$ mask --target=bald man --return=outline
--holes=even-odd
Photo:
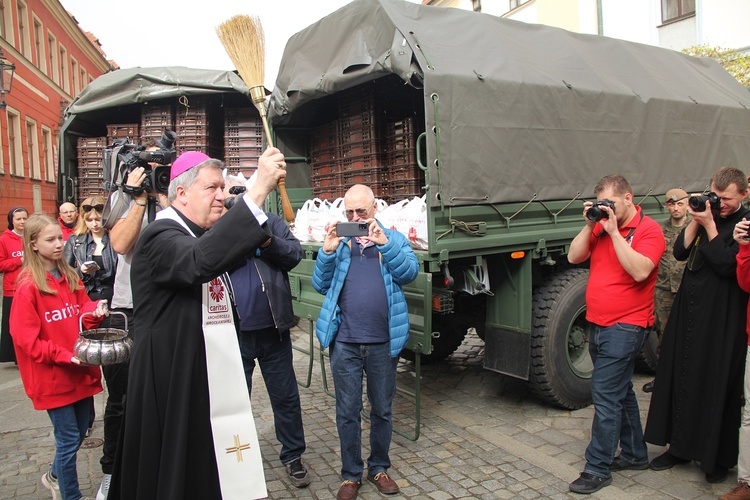
[[[58,222],[63,234],[63,238],[66,242],[74,232],[78,217],[78,212],[76,206],[70,202],[65,202],[59,206],[59,213]]]

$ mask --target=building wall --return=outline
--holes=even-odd
[[[110,69],[110,65],[96,44],[92,42],[65,10],[58,0],[3,0],[0,23],[3,27],[0,43],[6,59],[16,65],[11,92],[5,96],[7,105],[6,111],[0,111],[0,220],[4,220],[10,208],[22,205],[33,213],[40,212],[57,215],[56,196],[58,135],[63,110],[88,83]]]

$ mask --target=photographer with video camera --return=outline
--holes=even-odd
[[[673,253],[676,259],[688,262],[664,331],[645,433],[647,442],[662,446],[669,444],[670,449],[650,462],[652,470],[665,470],[694,460],[699,463],[708,483],[724,482],[730,468],[737,464],[744,363],[746,354],[745,313],[748,295],[737,285],[736,260],[739,244],[732,238],[735,225],[750,213],[742,205],[748,186],[747,176],[737,168],[723,167],[715,173],[710,181],[711,192],[707,195],[693,195],[689,200],[689,212],[692,218],[675,241]]]
[[[169,167],[160,167],[161,163],[153,162],[144,164],[139,157],[141,153],[152,153],[158,160],[172,162],[174,155],[174,142],[176,135],[171,131],[165,131],[160,141],[151,141],[140,147],[132,147],[126,153],[117,155],[117,170],[126,173],[126,178],[110,196],[106,224],[109,229],[109,240],[118,257],[110,310],[125,313],[129,337],[134,338],[137,321],[133,314],[133,301],[130,274],[135,245],[141,233],[149,223],[154,220],[155,213],[169,205],[166,194],[168,183]],[[102,467],[103,477],[96,499],[106,500],[110,484],[119,433],[123,418],[123,410],[128,378],[129,361],[118,364],[102,366],[108,392],[104,416],[104,441],[100,463]],[[126,329],[122,315],[112,315],[110,327]],[[165,170],[167,174],[166,186],[160,180]]]
[[[633,390],[632,379],[636,358],[654,322],[654,292],[657,276],[657,266],[666,246],[659,224],[643,214],[642,209],[634,203],[631,186],[622,175],[614,174],[602,178],[595,187],[597,202],[584,202],[584,227],[571,243],[567,260],[572,264],[580,264],[588,260],[590,272],[586,292],[586,319],[590,322],[589,351],[594,367],[590,384],[595,411],[590,442],[585,453],[586,464],[579,478],[569,485],[570,492],[590,494],[612,483],[611,472],[629,469],[644,469],[648,467],[648,455],[643,436],[637,399]],[[619,445],[621,453],[615,457]]]

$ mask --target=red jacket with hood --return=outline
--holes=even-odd
[[[10,316],[10,332],[14,342],[19,370],[27,394],[30,398],[35,409],[42,410],[57,408],[71,404],[102,391],[100,368],[72,364],[73,347],[79,335],[79,316],[85,312],[93,312],[99,302],[89,300],[82,283],[77,291],[71,292],[65,276],[58,280],[48,272],[47,281],[52,289],[57,291],[56,295],[42,294],[31,280],[24,279],[17,285]],[[87,315],[83,319],[84,328],[89,329],[99,325],[102,319]]]
[[[22,267],[23,245],[22,237],[11,230],[5,230],[0,237],[0,273],[3,273],[3,297],[13,297],[17,278],[21,271]]]

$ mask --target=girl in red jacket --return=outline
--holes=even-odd
[[[46,215],[33,215],[27,220],[24,232],[24,268],[19,276],[10,315],[10,332],[14,342],[20,374],[26,391],[35,409],[47,411],[52,423],[56,445],[55,456],[50,470],[42,476],[42,484],[51,491],[53,499],[76,500],[81,498],[76,467],[77,452],[88,428],[89,410],[93,396],[102,391],[100,368],[83,365],[73,354],[72,350],[79,333],[79,316],[85,312],[94,312],[84,317],[84,328],[94,328],[108,314],[105,301],[91,302],[80,279],[63,257],[64,242],[61,229],[55,220]]]
[[[0,362],[16,362],[15,352],[9,330],[9,317],[17,278],[23,263],[23,242],[22,238],[25,222],[29,216],[27,210],[21,207],[15,207],[8,212],[8,229],[0,237],[0,271],[3,275],[2,324],[0,331]]]

